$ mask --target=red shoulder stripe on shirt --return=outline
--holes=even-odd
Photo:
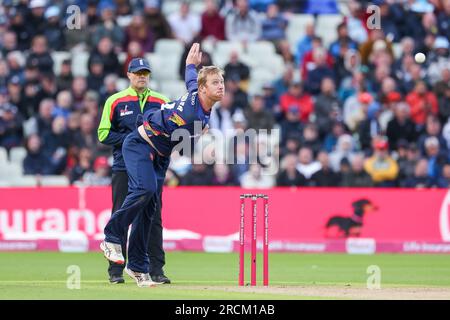
[[[151,102],[150,103],[152,102],[157,103],[163,105],[161,104],[167,103],[162,99],[156,97],[150,96],[147,98],[147,102]]]
[[[127,95],[127,96],[122,97],[116,100],[111,104],[110,121],[112,121],[115,108],[119,103],[129,101],[131,102],[138,101],[138,97],[136,96]]]

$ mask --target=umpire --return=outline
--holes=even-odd
[[[148,88],[151,69],[149,64],[144,58],[135,58],[129,62],[127,75],[130,81],[130,87],[109,97],[105,103],[98,129],[98,138],[102,143],[113,147],[112,186],[113,213],[121,207],[128,191],[128,178],[122,154],[122,144],[128,134],[135,129],[138,116],[151,108],[161,108],[161,105],[169,101],[165,96]],[[152,280],[157,283],[170,283],[170,279],[164,275],[163,268],[165,261],[165,254],[163,248],[162,230],[161,209],[162,205],[161,198],[164,176],[158,176],[158,192],[148,205],[157,206],[152,223],[150,240],[149,245],[150,273]],[[110,283],[124,283],[123,272],[124,265],[115,264],[111,262],[108,269]],[[159,165],[166,169],[170,163],[170,158],[158,157]],[[121,250],[126,253],[126,246]]]

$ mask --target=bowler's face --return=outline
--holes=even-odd
[[[206,84],[204,88],[207,97],[212,100],[215,101],[219,101],[223,98],[225,91],[224,80],[222,75],[218,74],[214,74],[212,75],[208,75],[207,78]]]

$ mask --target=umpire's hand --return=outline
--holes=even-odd
[[[199,43],[194,43],[191,48],[186,59],[186,65],[195,64],[193,65],[197,66],[201,63],[202,53],[200,50],[200,46]]]

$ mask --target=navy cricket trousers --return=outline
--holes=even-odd
[[[118,244],[125,245],[129,227],[132,224],[130,235],[128,241],[128,268],[136,272],[149,273],[149,264],[148,247],[152,217],[154,210],[153,206],[150,205],[150,201],[157,191],[157,178],[154,166],[153,159],[156,153],[155,149],[139,135],[138,131],[134,130],[125,139],[122,147],[122,151],[128,176],[128,193],[120,209],[115,212],[106,226],[104,230],[105,236],[105,241]]]

